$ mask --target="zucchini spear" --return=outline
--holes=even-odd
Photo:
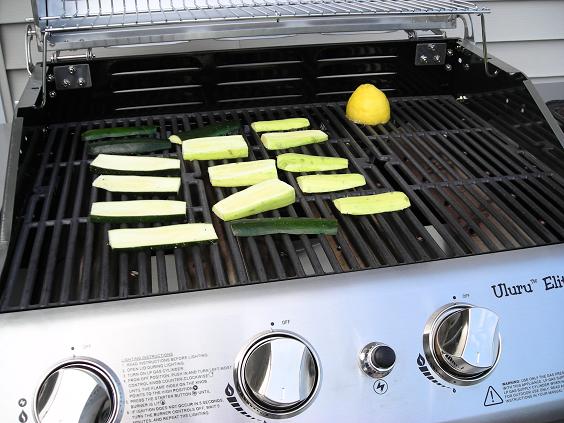
[[[170,149],[171,145],[170,141],[165,139],[149,138],[128,138],[121,140],[104,140],[88,143],[87,150],[90,155],[105,154],[120,154],[129,155],[152,152]]]
[[[204,242],[212,242],[218,239],[212,224],[200,223],[189,223],[157,227],[125,229],[113,229],[108,231],[109,244],[113,250],[164,249],[182,247],[190,244]]]
[[[83,132],[81,136],[83,141],[93,141],[108,138],[116,138],[134,136],[154,136],[158,130],[158,126],[141,126],[137,127],[123,127],[105,128],[93,129]]]
[[[293,153],[285,153],[277,156],[277,164],[278,168],[286,171],[293,172],[327,171],[344,169],[348,168],[348,159],[337,157],[327,157],[310,155]]]
[[[112,174],[143,175],[166,174],[180,174],[180,160],[176,159],[168,158],[145,156],[131,156],[113,155],[99,154],[90,164],[91,171],[100,174]]]
[[[207,126],[171,135],[168,139],[173,143],[178,144],[182,144],[182,141],[197,138],[229,135],[239,132],[241,124],[239,120],[233,120],[209,125]]]
[[[171,221],[185,218],[186,214],[186,203],[182,201],[164,200],[133,200],[129,201],[118,201],[96,202],[92,203],[90,215],[91,222],[126,223],[143,223],[148,222]]]
[[[293,187],[288,184],[277,179],[270,179],[257,184],[240,191],[229,196],[220,201],[213,206],[212,211],[221,219],[225,221],[233,220],[275,209],[287,206],[295,202],[295,191]]]
[[[375,195],[358,196],[341,198],[333,200],[335,207],[343,214],[358,215],[362,215],[387,212],[398,211],[410,207],[410,199],[402,192],[389,192]]]
[[[236,236],[243,237],[276,234],[287,234],[304,235],[311,234],[315,235],[319,234],[336,235],[338,229],[338,225],[336,219],[311,218],[277,217],[279,218],[272,218],[242,219],[231,223],[232,232]]]
[[[296,178],[300,189],[305,193],[320,193],[344,190],[365,185],[366,181],[363,175],[356,173],[349,174],[334,174],[324,175],[324,174],[300,176]]]
[[[290,118],[286,119],[265,121],[259,121],[251,123],[251,127],[256,133],[264,132],[287,131],[299,129],[304,129],[309,127],[311,122],[306,118]]]
[[[191,139],[182,142],[182,150],[184,160],[213,160],[226,159],[243,158],[248,157],[248,147],[242,135],[233,135],[229,136],[207,137]]]
[[[328,140],[328,135],[322,131],[318,130],[302,130],[304,131],[284,132],[275,132],[263,133],[261,136],[261,141],[267,150],[273,150],[286,149],[305,145],[315,143],[323,142]]]
[[[275,160],[271,159],[253,161],[232,163],[208,167],[208,173],[212,186],[223,187],[232,187],[253,185],[268,179],[277,179],[277,170],[275,164]]]
[[[180,177],[161,177],[141,176],[119,175],[100,175],[93,181],[92,186],[98,188],[111,192],[118,193],[135,193],[142,194],[165,193],[178,193],[181,183]]]

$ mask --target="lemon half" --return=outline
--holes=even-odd
[[[359,124],[372,125],[387,123],[390,119],[390,107],[389,102],[385,94],[380,90],[371,84],[363,84],[356,88],[349,99],[346,108],[346,116],[352,121]]]

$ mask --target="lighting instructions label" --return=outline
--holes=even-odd
[[[214,367],[205,367],[200,361],[207,359],[208,354],[177,355],[170,353],[164,353],[130,357],[122,359],[122,375],[125,388],[126,403],[125,410],[125,420],[135,423],[152,423],[176,421],[185,421],[189,418],[208,416],[225,403],[225,399],[221,396],[222,392],[215,394],[210,387],[214,385],[213,378],[220,378],[222,382],[227,379],[233,366],[229,365]]]
[[[508,403],[556,394],[564,392],[564,370],[530,377],[525,377],[521,379],[504,382],[502,385],[505,402]]]

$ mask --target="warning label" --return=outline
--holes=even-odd
[[[503,384],[503,392],[506,402],[508,403],[556,394],[564,392],[564,370],[559,372],[548,373],[536,376],[522,378],[522,379],[505,382]]]
[[[503,400],[497,392],[492,386],[489,386],[484,401],[484,406],[490,406],[494,405],[501,404],[504,402]]]
[[[206,358],[208,354],[176,355],[169,353],[125,358],[122,362],[123,368],[123,377],[128,393],[126,403],[126,413],[133,423],[153,423],[187,419],[191,417],[209,415],[211,411],[221,406],[224,401],[221,397],[217,396],[208,388],[213,378],[223,374],[231,369],[231,365],[212,367],[204,367],[198,364],[201,358]]]

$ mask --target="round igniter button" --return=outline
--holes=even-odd
[[[395,364],[396,359],[396,355],[393,349],[387,345],[382,343],[374,342],[365,346],[361,351],[359,355],[359,362],[361,370],[370,377],[377,378],[382,378],[391,372]]]

